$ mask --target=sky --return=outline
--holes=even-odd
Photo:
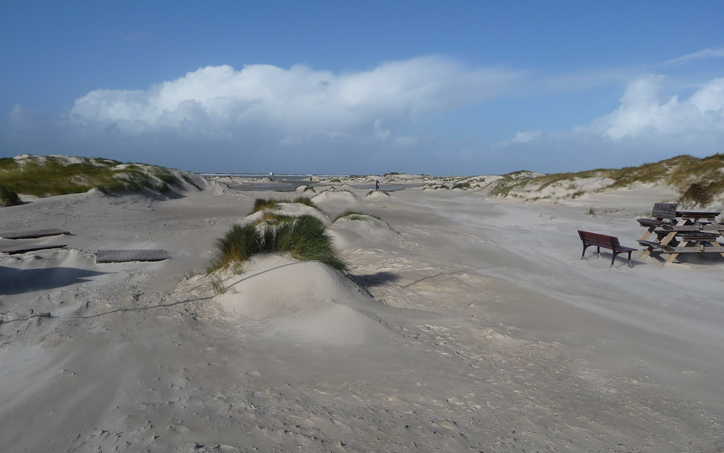
[[[62,154],[147,163],[198,172],[257,172],[329,174],[380,174],[394,171],[435,175],[503,174],[521,169],[547,173],[640,165],[683,154],[705,157],[724,150],[724,1],[391,1],[106,1],[3,1],[0,19],[0,156]]]

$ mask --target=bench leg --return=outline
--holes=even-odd
[[[600,259],[601,257],[600,251],[600,247],[597,247],[598,258]]]
[[[584,242],[583,245],[583,249],[581,257],[581,261],[582,260],[586,259],[584,258],[585,252],[586,250],[589,245]]]
[[[610,268],[612,268],[614,264],[614,262],[618,253],[614,251],[612,251],[613,255],[611,263]]]
[[[629,267],[633,267],[631,259],[631,253],[633,252],[629,251],[628,254]]]

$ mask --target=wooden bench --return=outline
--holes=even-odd
[[[616,256],[621,253],[628,253],[629,267],[632,267],[631,256],[631,252],[638,250],[633,248],[622,246],[616,237],[594,233],[578,230],[579,235],[583,243],[583,250],[581,259],[585,259],[584,257],[587,247],[592,246],[597,246],[598,256],[600,259],[600,248],[602,247],[612,250],[613,256],[610,267],[613,267]]]
[[[652,212],[652,218],[641,218],[637,220],[642,227],[651,228],[659,227],[659,226],[672,223],[676,218],[678,203],[655,203]],[[642,238],[644,241],[646,238]]]

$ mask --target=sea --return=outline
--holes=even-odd
[[[259,182],[250,183],[230,184],[229,187],[237,190],[248,191],[256,191],[263,190],[283,192],[291,192],[301,185],[306,185],[312,187],[319,185],[321,178],[325,179],[327,186],[329,179],[337,178],[344,178],[350,175],[328,174],[287,174],[265,173],[200,173],[205,177],[236,177],[253,179],[270,178],[272,182],[259,183]],[[380,187],[384,191],[394,191],[403,189],[407,187],[414,187],[422,184],[400,184]],[[353,183],[348,185],[356,189],[374,189],[374,183],[366,183]]]

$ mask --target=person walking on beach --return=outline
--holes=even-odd
[[[379,180],[376,180],[375,190],[377,190],[378,191],[380,187],[380,183]]]

